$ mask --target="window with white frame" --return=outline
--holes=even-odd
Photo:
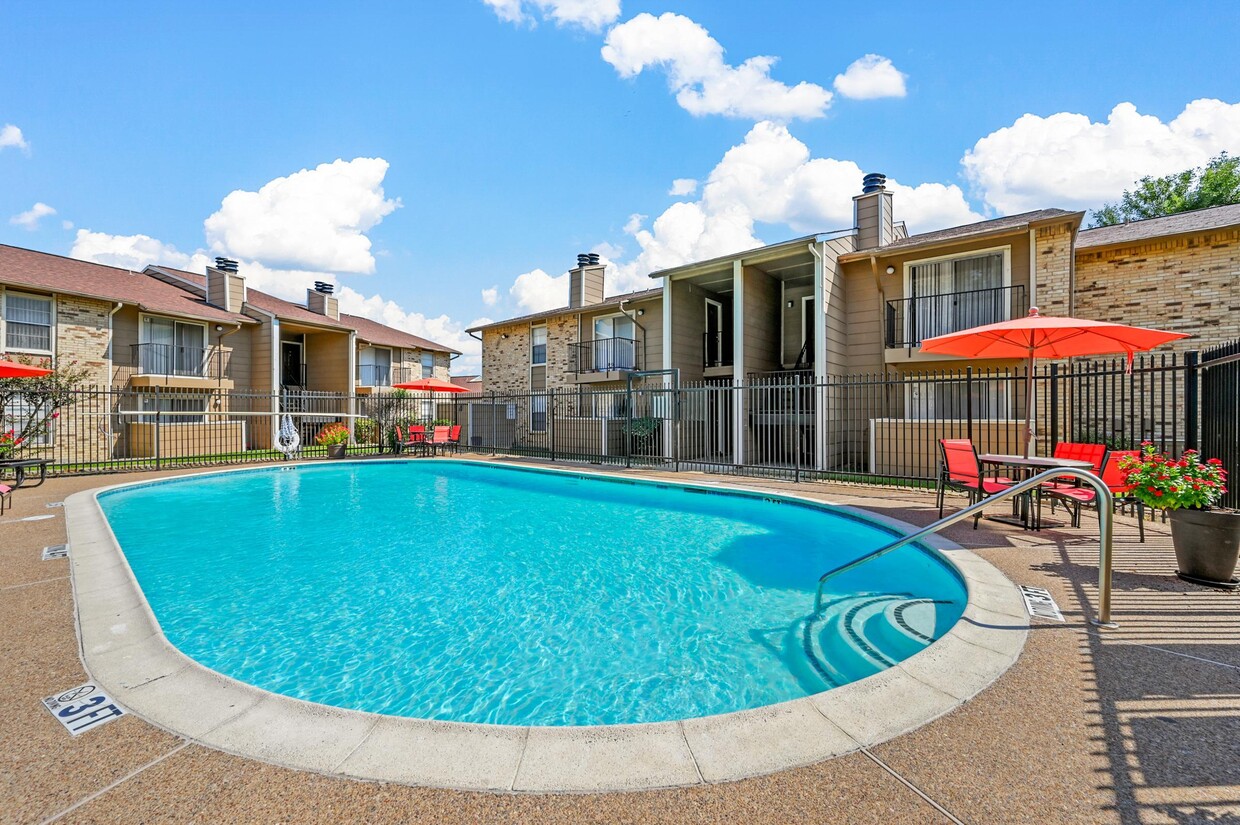
[[[965,255],[913,262],[906,265],[905,340],[914,342],[976,326],[1008,320],[1011,311],[1009,250],[1004,248]]]
[[[531,424],[531,431],[536,432],[545,432],[547,428],[547,395],[533,395],[530,400]]]
[[[30,351],[48,353],[52,352],[53,344],[53,303],[51,298],[29,295],[7,291],[4,296],[5,349],[15,351]]]
[[[24,432],[32,416],[42,417],[45,412],[43,408],[31,403],[24,397],[20,395],[12,396],[0,412],[0,431],[14,430],[15,436]],[[57,419],[48,417],[48,420],[33,433],[28,434],[25,446],[52,446],[54,427]]]
[[[201,423],[206,420],[207,404],[207,397],[199,394],[173,395],[157,395],[153,393],[144,393],[139,395],[139,410],[152,413],[160,411],[159,422],[172,424],[183,423]],[[143,415],[140,420],[147,423],[156,423],[156,418],[152,415]]]
[[[433,376],[434,360],[434,354],[431,352],[421,352],[421,369],[423,378],[428,378]]]
[[[531,365],[542,365],[546,364],[547,358],[547,330],[546,326],[534,326],[531,331]]]
[[[392,351],[387,348],[378,348],[364,345],[359,352],[359,382],[361,386],[378,387],[390,386],[390,382],[392,359]]]

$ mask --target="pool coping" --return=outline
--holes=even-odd
[[[347,778],[474,791],[543,793],[633,791],[739,780],[808,765],[873,746],[925,725],[973,698],[1002,675],[1018,659],[1027,638],[1030,620],[1017,587],[992,565],[958,545],[938,537],[921,543],[948,561],[963,580],[969,597],[963,616],[945,635],[921,652],[871,677],[814,695],[754,709],[678,721],[621,725],[542,727],[477,724],[415,719],[331,707],[270,692],[212,671],[179,652],[164,636],[97,502],[99,493],[161,482],[154,480],[100,487],[72,494],[64,502],[80,655],[87,672],[129,711],[158,727],[207,747],[281,766]],[[490,459],[417,459],[471,463],[557,474],[583,475],[758,496],[832,508],[880,526],[910,531],[916,526],[857,508],[796,494],[749,488],[743,485],[654,480],[639,475],[500,464]],[[247,467],[178,475],[176,479],[260,469]],[[276,468],[322,467],[321,460],[278,464]]]

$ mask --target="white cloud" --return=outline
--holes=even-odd
[[[398,200],[385,198],[382,183],[389,165],[383,158],[357,158],[350,161],[338,160],[269,181],[256,192],[237,190],[224,197],[219,210],[204,221],[207,243],[213,252],[234,257],[255,259],[276,267],[354,273],[372,273],[376,264],[366,232],[401,205]]]
[[[967,177],[990,206],[1004,214],[1055,206],[1065,208],[1095,208],[1105,201],[1117,199],[1125,188],[1146,175],[1160,176],[1200,165],[1221,151],[1240,152],[1240,105],[1209,99],[1201,99],[1190,102],[1179,115],[1166,124],[1156,116],[1140,114],[1132,103],[1121,103],[1113,108],[1105,122],[1093,122],[1086,115],[1063,112],[1044,117],[1029,114],[979,140],[961,161]]]
[[[668,12],[658,17],[645,12],[610,29],[601,55],[623,78],[632,78],[648,68],[661,67],[666,71],[670,87],[681,107],[695,115],[717,114],[744,118],[805,119],[823,117],[833,94],[821,86],[805,82],[790,87],[769,77],[777,58],[766,56],[752,57],[736,67],[724,62],[724,49],[703,27],[687,17]]]
[[[834,82],[835,90],[846,97],[857,99],[870,99],[888,97],[904,97],[906,93],[905,81],[907,76],[896,68],[890,59],[876,54],[868,54],[851,63],[844,73],[837,75]]]
[[[523,312],[530,313],[566,306],[569,292],[568,283],[570,277],[567,273],[557,276],[552,276],[540,268],[518,275],[508,290]]]
[[[690,178],[678,178],[673,180],[672,185],[668,192],[669,195],[679,197],[692,195],[696,192],[698,185],[698,180]]]
[[[498,300],[498,287],[492,287],[481,290],[481,296],[483,304],[487,306],[494,306]]]
[[[24,151],[29,151],[30,146],[24,137],[21,129],[13,124],[5,124],[0,130],[0,150],[10,147],[18,148]]]
[[[53,207],[41,202],[36,202],[30,209],[10,218],[10,224],[22,227],[28,231],[34,231],[38,229],[40,220],[44,217],[57,214]]]
[[[621,0],[483,0],[502,21],[513,23],[533,23],[536,16],[551,20],[560,26],[575,25],[590,31],[600,31],[620,17]]]
[[[61,224],[63,229],[67,231],[74,229],[74,223],[69,220],[63,220]]]
[[[116,235],[79,229],[70,252],[71,257],[122,268],[139,271],[149,264],[162,264],[189,271],[202,272],[209,261],[208,257],[200,251],[192,254],[182,253],[173,246],[143,234],[127,235]]]

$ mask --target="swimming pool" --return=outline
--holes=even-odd
[[[804,697],[871,675],[923,648],[953,625],[965,606],[965,586],[952,568],[932,552],[907,547],[832,580],[826,612],[811,617],[816,579],[823,571],[890,540],[890,531],[824,507],[668,485],[450,461],[367,461],[230,472],[155,483],[100,494],[99,502],[168,641],[203,666],[266,690],[322,704],[399,716],[463,722],[554,726],[664,721],[730,712]]]

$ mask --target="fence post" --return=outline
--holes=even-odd
[[[801,416],[804,408],[802,396],[802,381],[800,373],[794,373],[794,391],[793,396],[795,400],[791,408],[792,415],[794,423],[792,428],[795,433],[793,449],[795,466],[794,481],[799,484],[801,480],[801,455],[803,436]]]
[[[555,407],[556,395],[554,389],[548,389],[546,400],[548,424],[547,422],[550,453],[550,461],[556,462],[556,453],[555,438],[556,434],[555,419]]]
[[[1054,456],[1058,441],[1059,405],[1059,364],[1051,363],[1049,367],[1049,408],[1048,421],[1050,446],[1050,454]]]
[[[626,387],[626,419],[625,436],[624,441],[625,445],[626,469],[630,469],[632,465],[631,460],[632,444],[633,404],[633,396],[632,377],[630,374]]]
[[[492,454],[497,455],[498,436],[497,421],[497,409],[494,389],[490,393],[491,398],[492,420],[492,429],[491,433],[492,447]]]
[[[1193,350],[1186,353],[1185,360],[1185,449],[1199,449],[1199,381],[1200,351]]]
[[[971,364],[966,367],[966,406],[967,428],[967,438],[971,443],[973,440],[973,423],[974,415],[972,390],[973,386],[973,368]]]
[[[155,418],[154,437],[155,469],[160,469],[161,461],[161,422],[160,393],[159,386],[156,384],[154,393],[155,397]]]

